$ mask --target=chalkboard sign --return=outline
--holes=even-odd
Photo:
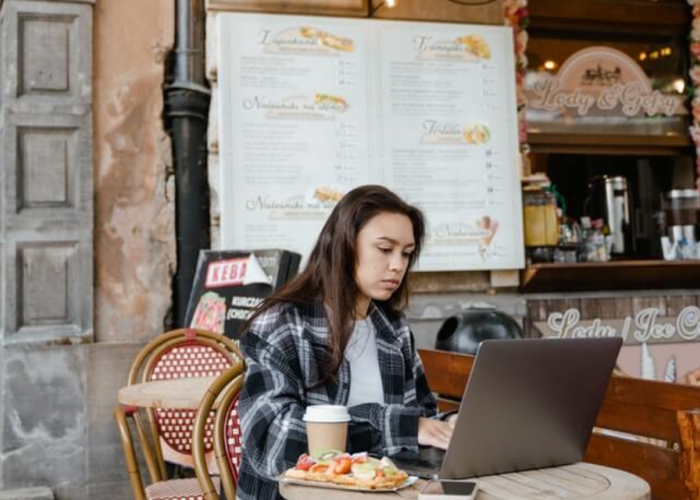
[[[200,252],[195,278],[186,314],[185,324],[190,327],[225,334],[228,338],[239,339],[239,330],[258,305],[276,289],[283,285],[297,274],[301,258],[299,254],[285,250],[273,249],[269,250],[228,251],[214,251],[208,250]]]

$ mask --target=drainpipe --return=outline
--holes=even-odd
[[[210,94],[205,77],[205,42],[204,37],[205,15],[204,0],[176,0],[177,25],[175,50],[173,54],[171,79],[165,90],[166,110],[171,138],[175,171],[176,195],[176,220],[177,266],[174,289],[174,325],[182,328],[193,282],[199,251],[210,247],[210,227],[207,170],[207,129]]]

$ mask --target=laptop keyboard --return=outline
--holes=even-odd
[[[411,475],[416,475],[421,477],[434,478],[438,476],[446,452],[436,448],[421,448],[419,454],[406,452],[402,452],[391,457],[396,466],[404,470]]]

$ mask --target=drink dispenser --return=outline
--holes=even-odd
[[[589,186],[589,199],[587,200],[588,210],[592,218],[602,218],[608,227],[612,238],[611,254],[623,254],[631,252],[630,204],[627,179],[621,176],[610,177],[606,176],[594,177]]]
[[[523,195],[524,237],[529,256],[533,262],[552,261],[554,249],[559,242],[559,234],[560,230],[556,199],[553,194],[538,187],[525,187]]]

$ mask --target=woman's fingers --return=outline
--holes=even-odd
[[[449,416],[447,420],[447,422],[450,426],[453,430],[454,429],[456,422],[458,414],[455,413],[455,414]]]
[[[452,427],[446,422],[424,418],[420,418],[419,423],[418,440],[419,444],[424,445],[434,446],[442,449],[446,449],[452,434]]]
[[[452,432],[452,428],[449,427],[449,425],[441,425],[436,428],[436,433],[441,439],[449,441],[451,437]]]

